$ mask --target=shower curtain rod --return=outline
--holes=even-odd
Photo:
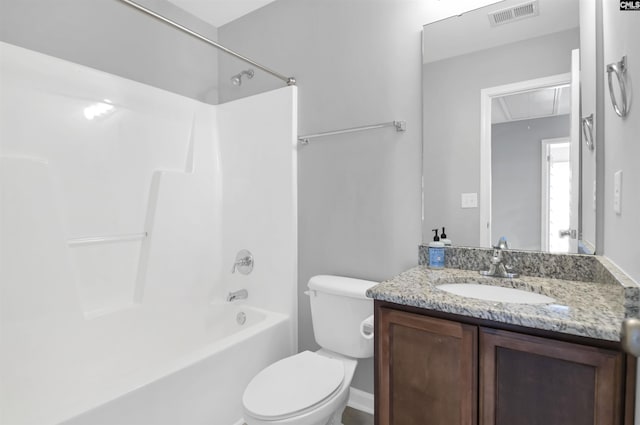
[[[294,77],[288,77],[258,63],[232,50],[227,48],[208,38],[180,24],[157,13],[131,0],[119,0],[151,16],[187,33],[188,34],[205,42],[231,55],[260,69],[285,82],[289,86],[296,85],[296,81]]]

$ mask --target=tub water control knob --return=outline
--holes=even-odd
[[[246,250],[247,249],[242,249],[237,253],[235,261],[232,268],[232,273],[235,273],[236,270],[242,274],[246,275],[252,272],[254,264],[253,256],[250,251]]]

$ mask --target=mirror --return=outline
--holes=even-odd
[[[524,3],[520,0],[505,1],[425,25],[423,29],[423,220],[422,241],[432,241],[433,229],[445,227],[448,239],[458,246],[492,246],[503,235],[508,240],[510,248],[554,252],[595,252],[595,151],[589,150],[581,139],[579,49],[585,42],[580,40],[579,0],[536,0]]]

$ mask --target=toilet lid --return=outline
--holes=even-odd
[[[243,404],[248,413],[257,418],[276,418],[289,416],[318,404],[334,394],[340,387],[344,377],[344,365],[342,361],[325,357],[309,351],[306,351],[279,361],[271,365],[256,375],[246,388],[243,397]]]

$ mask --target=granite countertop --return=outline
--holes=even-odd
[[[449,268],[433,270],[421,265],[413,268],[389,280],[370,288],[367,292],[368,297],[389,302],[476,318],[604,340],[618,341],[621,324],[625,317],[636,316],[639,290],[637,285],[613,280],[596,282],[525,276],[513,279],[486,277],[480,276],[477,271]],[[550,304],[521,304],[486,301],[459,296],[440,290],[435,286],[446,283],[461,283],[470,281],[527,290],[553,297],[557,302]]]

